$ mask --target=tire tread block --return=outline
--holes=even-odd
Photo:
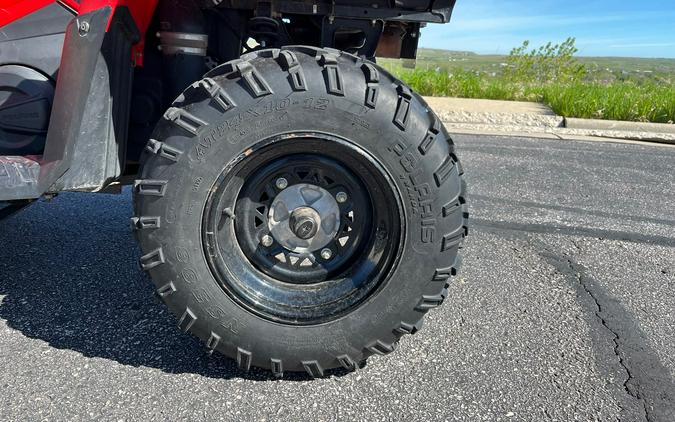
[[[378,86],[373,84],[369,84],[366,91],[365,98],[365,105],[372,109],[376,107],[378,96],[379,90]]]
[[[278,56],[278,61],[283,69],[288,72],[288,76],[291,86],[294,91],[307,91],[307,85],[304,73],[296,54],[292,51],[288,50],[281,50]]]
[[[463,226],[457,230],[453,232],[444,235],[442,239],[441,252],[447,251],[457,245],[462,241],[465,236],[465,227]]]
[[[446,204],[442,207],[442,216],[445,218],[451,215],[452,215],[458,210],[462,209],[462,203],[457,199],[455,199],[450,202]]]
[[[284,373],[283,368],[283,363],[281,359],[270,359],[270,368],[274,376],[279,377],[283,377]]]
[[[221,338],[221,336],[212,331],[211,332],[207,341],[206,342],[206,347],[208,352],[211,353],[215,350],[220,342]]]
[[[197,318],[193,311],[187,307],[179,320],[178,324],[178,328],[183,332],[188,332],[197,320]]]
[[[308,375],[313,378],[318,378],[323,377],[324,373],[322,368],[317,360],[312,360],[308,361],[302,361],[301,363]]]
[[[193,135],[198,135],[202,127],[208,126],[207,122],[202,120],[193,114],[182,108],[175,107],[171,107],[165,112],[164,117],[166,120],[171,122]]]
[[[436,281],[443,282],[447,281],[450,277],[454,276],[458,273],[455,265],[452,266],[441,268],[436,269],[433,276],[432,281]]]
[[[447,289],[443,288],[445,289],[439,294],[435,295],[424,295],[415,309],[421,312],[426,312],[437,307],[441,305],[445,299],[447,295]]]
[[[436,184],[438,187],[442,186],[445,181],[450,177],[455,166],[455,162],[450,155],[448,155],[434,173],[434,177]]]
[[[226,112],[236,106],[234,102],[227,94],[223,88],[215,81],[212,78],[206,77],[197,83],[200,87],[206,91],[209,96],[210,96],[214,103],[218,105],[222,112]]]
[[[273,93],[272,89],[256,68],[252,64],[247,61],[242,61],[234,65],[236,70],[254,97],[262,97]]]
[[[237,349],[237,353],[236,357],[238,368],[243,371],[249,371],[251,366],[252,358],[252,352],[246,350],[242,348],[238,347]]]
[[[407,334],[412,335],[416,334],[421,328],[423,324],[423,319],[420,319],[417,323],[409,323],[401,321],[398,327],[393,332],[403,335]]]
[[[357,367],[356,363],[350,356],[345,354],[346,355],[341,355],[337,357],[337,359],[341,366],[345,369],[349,371],[354,371]]]
[[[156,294],[161,298],[168,296],[176,291],[176,288],[173,282],[170,282],[160,287],[156,290]]]
[[[134,191],[139,195],[152,196],[156,196],[160,197],[164,196],[167,188],[168,181],[164,180],[159,180],[143,179],[141,180],[136,180],[134,183]]]
[[[338,67],[333,65],[327,65],[324,70],[326,80],[327,88],[327,92],[330,94],[340,96],[344,96],[344,88],[342,78],[342,76]]]
[[[160,247],[140,257],[140,263],[141,267],[145,272],[160,265],[165,263],[165,259],[162,247]]]
[[[135,230],[156,229],[161,227],[161,218],[158,216],[142,216],[140,217],[134,217],[130,218],[132,227]]]
[[[398,128],[404,131],[406,130],[410,114],[411,108],[412,91],[404,85],[399,85],[397,88],[398,97],[397,106],[394,117],[393,122]]]
[[[381,355],[385,355],[394,352],[396,348],[396,343],[388,344],[380,340],[378,340],[365,348],[371,352],[371,353]]]

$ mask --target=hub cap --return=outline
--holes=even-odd
[[[268,225],[270,233],[283,247],[292,252],[301,253],[313,252],[326,246],[336,235],[340,227],[340,211],[337,202],[329,192],[321,187],[306,183],[300,183],[289,187],[276,196],[271,205],[268,215]]]

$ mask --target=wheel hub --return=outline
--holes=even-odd
[[[268,225],[270,233],[279,244],[288,250],[298,253],[304,253],[313,252],[324,247],[335,237],[340,227],[340,209],[336,200],[328,191],[318,186],[306,183],[299,183],[286,188],[273,201],[268,214]]]
[[[293,211],[289,220],[289,225],[291,229],[298,238],[305,240],[312,238],[317,233],[320,222],[320,216],[313,208],[307,207],[301,207]]]
[[[203,224],[204,248],[211,270],[228,295],[248,310],[270,320],[296,325],[313,324],[338,318],[358,306],[385,283],[398,258],[405,221],[402,217],[400,200],[388,174],[368,153],[349,141],[326,134],[296,132],[262,140],[243,161],[223,172],[215,183],[205,207]]]

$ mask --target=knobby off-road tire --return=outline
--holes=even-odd
[[[202,339],[210,351],[216,350],[236,360],[240,368],[247,371],[251,366],[269,369],[278,377],[289,371],[306,371],[311,377],[322,376],[325,370],[340,367],[352,370],[372,354],[386,354],[394,351],[401,336],[419,331],[425,313],[441,304],[446,297],[448,284],[458,267],[458,249],[467,232],[467,211],[462,170],[447,132],[425,102],[400,81],[372,63],[337,50],[306,47],[289,47],[259,51],[222,65],[188,88],[164,115],[146,149],[139,178],[134,185],[135,215],[131,220],[142,249],[141,267],[150,274],[159,296],[179,320],[177,327]],[[265,148],[257,146],[264,140],[278,151],[288,145],[289,152],[300,153],[304,141],[311,153],[320,154],[332,144],[350,145],[341,165],[358,170],[354,162],[363,159],[389,184],[388,198],[395,198],[395,204],[373,203],[373,213],[401,212],[390,233],[377,230],[377,241],[393,253],[386,271],[364,297],[332,316],[319,313],[303,320],[305,314],[288,307],[283,314],[256,308],[256,300],[248,301],[233,290],[227,280],[257,273],[241,252],[234,227],[247,217],[230,208],[209,220],[207,208],[218,188],[245,161],[264,154]],[[219,272],[213,264],[216,254],[222,262],[241,262],[241,270]],[[215,253],[210,230],[225,230]],[[362,174],[363,184],[377,177]],[[215,229],[207,222],[216,221]]]

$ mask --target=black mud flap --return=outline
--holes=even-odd
[[[133,69],[131,61],[131,45],[139,40],[138,31],[129,16],[127,8],[119,8],[108,28],[112,11],[111,7],[104,7],[79,16],[69,23],[67,28],[44,152],[42,156],[22,157],[0,157],[0,201],[38,198],[44,194],[66,190],[94,191],[104,187],[106,183],[120,175],[123,166],[128,123],[128,113]]]

